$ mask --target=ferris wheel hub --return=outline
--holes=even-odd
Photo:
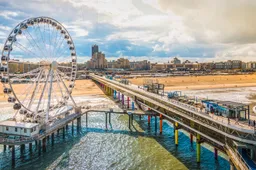
[[[55,61],[54,60],[51,64],[51,68],[54,70],[57,70],[58,66],[58,63]]]

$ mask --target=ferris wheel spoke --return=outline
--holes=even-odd
[[[63,91],[60,85],[60,81],[57,75],[56,76],[56,72],[55,70],[54,75],[56,78],[57,83],[58,87],[59,88],[63,99],[64,99]]]
[[[36,79],[34,82],[34,86],[35,86],[33,90],[32,89],[32,94],[30,98],[30,101],[27,107],[29,109],[30,109],[33,102],[34,102],[34,98],[38,89],[39,84],[41,81],[41,80],[44,70],[41,70]]]
[[[63,38],[61,33],[56,35],[58,36],[57,37],[55,47],[56,47],[54,51],[54,55],[52,56],[56,57],[57,53],[57,50],[60,42],[62,38]],[[58,31],[57,32],[58,34]]]
[[[27,76],[31,74],[33,74],[37,72],[39,72],[44,68],[40,67],[35,69],[34,69],[26,73],[20,74],[12,74],[13,76],[16,75],[16,77],[9,78],[11,79],[9,80],[18,79],[19,79]]]
[[[37,54],[36,54],[30,50],[25,47],[21,44],[17,42],[13,44],[13,45],[17,47],[23,51],[27,54],[32,57],[36,57],[37,60],[38,58],[39,62],[41,57],[37,56]],[[34,55],[35,56],[32,55],[33,53]]]
[[[67,75],[67,74],[62,71],[58,69],[57,71],[59,72],[56,72],[60,74],[58,75],[60,75],[64,78],[68,79],[69,81],[71,78],[71,77]]]
[[[50,53],[48,53],[46,45],[44,35],[43,37],[42,32],[39,24],[37,24],[37,27],[39,31],[41,39],[42,39],[43,44],[46,51],[45,50],[46,54],[50,55],[48,54]],[[44,25],[45,25],[45,24],[44,23]],[[35,32],[36,32],[36,31],[35,30]]]
[[[47,24],[49,33],[48,32],[49,44],[50,49],[49,47],[50,55],[51,57],[52,55],[52,51],[51,47],[52,49],[51,38],[51,33],[50,29],[49,24]]]
[[[58,31],[55,29],[57,28],[53,29],[53,37],[54,37],[52,41],[53,45],[54,49],[53,47],[52,54],[52,60],[54,60],[55,56],[55,50],[57,39]]]
[[[44,52],[39,46],[38,44],[30,33],[26,30],[26,31],[32,39],[38,49],[41,53],[44,58],[46,58],[46,56]]]
[[[49,77],[50,73],[48,73],[45,81],[44,86],[39,99],[35,112],[35,114],[38,114],[38,110],[43,98],[47,84],[49,80],[50,75]]]
[[[63,85],[65,89],[67,94],[68,94],[70,98],[73,103],[73,104],[76,108],[76,104],[73,98],[70,93],[70,92],[63,81],[60,77],[59,73],[57,72],[59,71],[55,72],[58,73],[56,74],[58,77],[60,81],[61,79],[61,82]]]
[[[64,66],[58,65],[58,68],[71,69],[72,71],[72,67]]]
[[[61,41],[61,43],[56,46],[56,58],[57,58],[60,48],[61,50],[61,46],[62,46],[65,39],[64,36]],[[55,59],[56,61],[58,60],[56,59]]]

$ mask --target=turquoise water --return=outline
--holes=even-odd
[[[147,119],[145,116],[140,122],[139,118],[135,118],[134,125],[130,131],[128,127],[128,116],[124,115],[112,115],[112,127],[105,131],[105,114],[95,113],[89,114],[89,127],[85,129],[85,117],[82,118],[82,132],[77,134],[75,128],[75,133],[72,137],[70,126],[64,141],[61,134],[55,137],[55,145],[51,146],[50,140],[47,147],[47,152],[43,153],[39,156],[37,150],[34,145],[32,155],[28,150],[27,145],[25,154],[21,155],[19,147],[16,147],[16,167],[13,169],[39,169],[52,169],[56,170],[77,169],[89,169],[93,170],[110,169],[155,169],[153,170],[170,169],[229,169],[229,163],[224,154],[220,153],[217,161],[214,159],[213,148],[203,143],[201,151],[201,164],[196,164],[196,148],[195,143],[190,144],[190,140],[187,134],[181,130],[179,132],[179,146],[175,147],[173,128],[166,120],[163,124],[163,135],[156,134],[154,126],[154,118],[152,118],[151,128],[148,130]],[[0,169],[11,169],[11,154],[10,150],[3,152],[2,146],[0,146]]]

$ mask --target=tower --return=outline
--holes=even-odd
[[[99,51],[98,44],[97,46],[96,44],[92,46],[92,56],[96,53],[100,52]]]

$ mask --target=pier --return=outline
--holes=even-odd
[[[195,136],[197,144],[197,162],[200,163],[201,152],[200,150],[202,142],[206,142],[214,147],[214,157],[217,158],[218,150],[224,152],[229,156],[230,160],[231,170],[235,167],[238,169],[252,169],[245,160],[239,151],[244,150],[250,151],[251,159],[255,161],[256,155],[256,136],[255,129],[248,126],[242,126],[234,124],[224,123],[222,121],[216,120],[204,113],[199,111],[194,107],[174,100],[170,100],[162,96],[147,92],[133,85],[125,84],[99,76],[91,74],[91,77],[107,94],[115,98],[117,93],[122,104],[131,100],[140,107],[148,108],[148,110],[154,111],[158,116],[171,122],[175,128],[175,143],[178,147],[178,130],[182,129],[190,133],[191,142]],[[148,123],[150,123],[150,119],[148,119]]]

